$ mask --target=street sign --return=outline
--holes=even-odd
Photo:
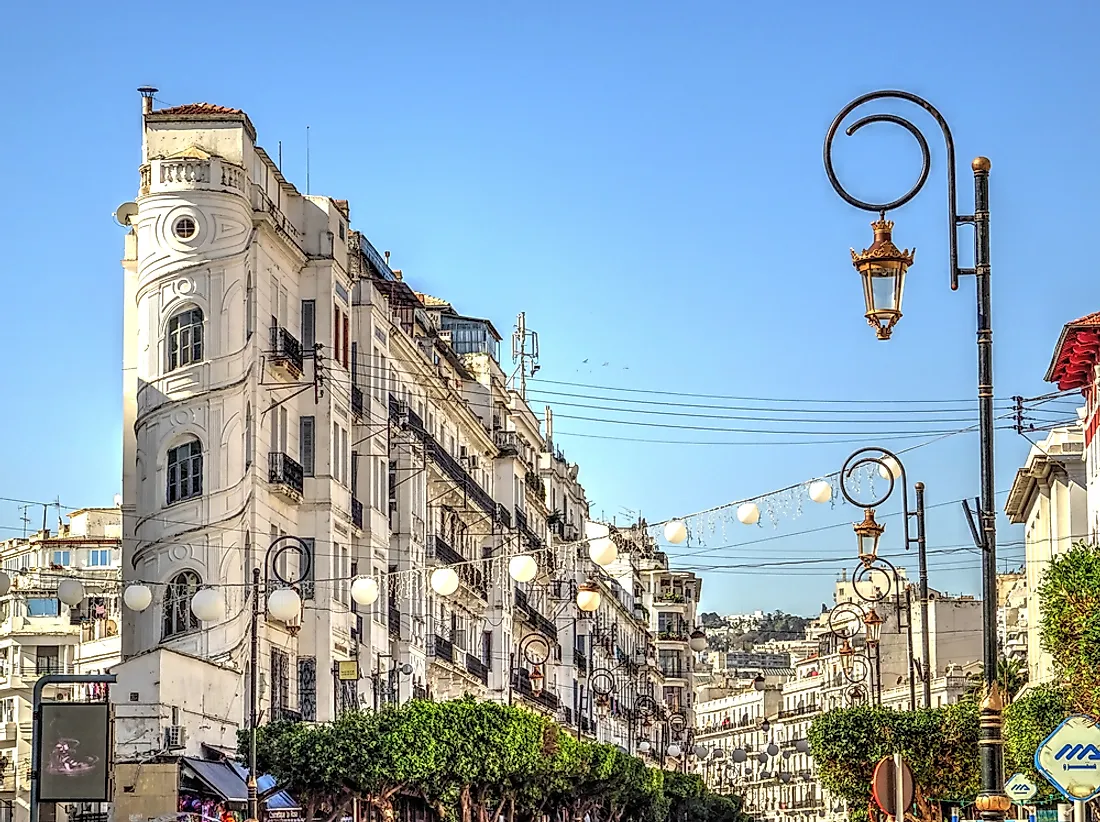
[[[1009,779],[1005,786],[1006,793],[1014,803],[1026,803],[1035,797],[1037,793],[1037,787],[1025,774],[1018,773]]]
[[[894,809],[897,804],[898,785],[896,781],[900,772],[903,812],[909,809],[914,802],[915,786],[912,773],[907,764],[898,757],[886,757],[879,762],[874,771],[872,783],[872,795],[877,805],[888,815],[896,817]]]
[[[337,669],[338,673],[338,679],[341,681],[356,681],[359,677],[359,670],[357,660],[339,661]]]
[[[1063,721],[1039,747],[1035,754],[1034,761],[1037,770],[1060,792],[1070,801],[1085,802],[1100,794],[1100,729],[1093,718],[1082,715],[1074,715]]]

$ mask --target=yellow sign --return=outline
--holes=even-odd
[[[351,661],[342,661],[338,662],[338,677],[340,681],[354,681],[359,679],[359,674],[358,663],[355,659]]]

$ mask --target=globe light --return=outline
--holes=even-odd
[[[601,603],[602,595],[599,586],[594,582],[590,580],[578,586],[576,598],[576,602],[579,609],[586,612],[592,612],[598,609]]]
[[[123,600],[126,607],[135,612],[143,612],[151,605],[153,596],[151,589],[147,586],[143,584],[130,584],[125,589],[123,595]]]
[[[682,544],[687,538],[688,534],[686,524],[681,520],[671,520],[664,525],[664,534],[666,541],[672,544]]]
[[[534,579],[538,573],[538,564],[533,556],[526,554],[520,554],[512,557],[509,561],[509,574],[515,582],[525,583]]]
[[[779,751],[779,747],[773,742],[768,745],[766,749],[767,754],[772,757],[778,755]]]
[[[792,774],[785,772],[779,774],[780,780],[784,783],[789,783],[792,778]]]
[[[648,753],[651,747],[651,746],[648,740],[643,739],[638,743],[637,747],[638,753],[644,754]]]
[[[300,595],[292,588],[281,588],[275,590],[269,595],[267,605],[268,611],[275,619],[286,622],[297,618],[301,614],[302,601]]]
[[[220,620],[224,613],[224,601],[220,592],[213,588],[205,588],[196,592],[191,601],[191,611],[201,622],[214,622]]]
[[[677,758],[681,755],[682,751],[679,745],[675,743],[672,743],[668,745],[666,752],[668,757],[673,758]]]
[[[350,593],[353,600],[357,605],[367,607],[371,606],[378,600],[380,591],[377,581],[370,577],[364,576],[359,576],[353,580],[350,589]]]
[[[433,571],[430,578],[430,585],[433,591],[442,596],[448,597],[454,594],[457,590],[459,586],[459,577],[457,573],[453,568],[447,567],[442,567]]]
[[[795,748],[797,752],[802,753],[806,753],[809,748],[808,741],[804,739],[800,739],[795,742]]]
[[[597,566],[604,567],[613,563],[618,557],[618,549],[613,540],[609,537],[600,537],[590,541],[589,550],[589,554],[590,558]]]
[[[754,525],[759,521],[760,515],[759,507],[754,502],[748,502],[739,506],[737,510],[737,518],[742,524],[749,525]]]
[[[900,478],[901,474],[901,467],[897,460],[891,456],[886,456],[880,462],[878,472],[881,478],[885,480],[896,480]]]
[[[829,502],[832,498],[832,487],[830,483],[824,480],[817,480],[810,484],[809,489],[809,497],[813,502],[821,504]]]
[[[706,634],[701,629],[695,629],[690,635],[689,646],[693,652],[701,652],[707,649],[708,643]]]
[[[59,584],[57,590],[57,596],[60,601],[66,605],[72,607],[76,606],[84,599],[85,593],[84,588],[80,581],[73,579],[64,579]]]
[[[730,758],[736,763],[743,763],[747,761],[748,755],[744,749],[738,748],[733,751]]]
[[[752,681],[753,688],[757,691],[761,691],[765,690],[766,684],[766,680],[762,674],[758,674]]]
[[[705,759],[708,755],[708,751],[706,747],[701,745],[697,745],[693,748],[693,752],[696,758],[701,759]]]

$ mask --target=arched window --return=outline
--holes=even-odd
[[[168,505],[202,495],[202,472],[203,468],[202,443],[194,438],[168,451],[167,460],[167,492],[166,497]]]
[[[197,307],[191,307],[174,315],[169,321],[167,337],[167,370],[170,371],[203,360],[203,312]]]
[[[192,571],[183,571],[174,577],[168,585],[164,601],[163,638],[199,629],[199,621],[191,609],[191,601],[201,584],[201,580],[198,574]]]

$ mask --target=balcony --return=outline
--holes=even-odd
[[[488,677],[489,673],[488,668],[478,657],[467,653],[465,658],[466,670],[482,681],[483,684],[488,685]]]
[[[690,638],[688,632],[683,628],[667,628],[658,631],[657,640],[661,642],[669,642],[688,643]]]
[[[273,327],[270,332],[270,340],[269,363],[276,370],[281,372],[291,379],[296,381],[301,375],[304,367],[302,347],[300,343],[287,329],[279,327]]]
[[[436,533],[429,542],[427,554],[429,558],[434,558],[447,565],[460,564],[466,562],[466,558],[457,551],[445,540]]]
[[[509,509],[502,505],[498,504],[496,516],[497,521],[507,528],[512,528],[512,518]]]
[[[388,608],[388,632],[390,637],[396,640],[400,640],[401,636],[401,614],[399,609],[395,604],[390,604]]]
[[[521,617],[542,634],[553,641],[557,640],[557,629],[554,623],[535,608],[531,603],[526,593],[517,587],[514,591],[514,599],[516,608],[520,613]]]
[[[497,447],[500,453],[500,457],[514,456],[518,455],[520,445],[518,435],[515,431],[504,431],[495,431],[493,435],[494,443]]]
[[[525,531],[529,531],[528,521],[525,513],[518,508],[515,511],[515,519],[516,527],[520,530]]]
[[[358,419],[362,419],[364,415],[364,398],[363,391],[357,386],[351,385],[351,408],[353,416]]]
[[[685,679],[687,675],[687,669],[679,665],[661,665],[660,669],[662,673],[666,678]]]
[[[363,530],[363,519],[364,515],[363,510],[363,503],[352,496],[351,503],[351,518],[353,526],[359,530]]]
[[[544,502],[546,501],[546,490],[545,485],[542,481],[537,472],[532,470],[528,470],[525,475],[525,484],[532,494]]]
[[[800,706],[793,709],[783,710],[779,711],[778,718],[781,720],[799,717],[805,717],[812,716],[818,713],[820,709],[816,704],[811,704],[807,706]]]
[[[282,494],[294,502],[301,501],[304,487],[304,478],[302,466],[287,455],[279,452],[270,452],[269,457],[269,483],[274,486],[276,491]]]
[[[648,626],[650,619],[650,615],[648,610],[643,606],[635,604],[633,610],[633,615],[636,621]]]
[[[574,648],[574,662],[579,671],[586,673],[588,669],[588,661],[586,653],[581,648]]]
[[[428,655],[435,658],[449,663],[454,664],[454,647],[452,642],[437,635],[433,635],[428,637]]]

